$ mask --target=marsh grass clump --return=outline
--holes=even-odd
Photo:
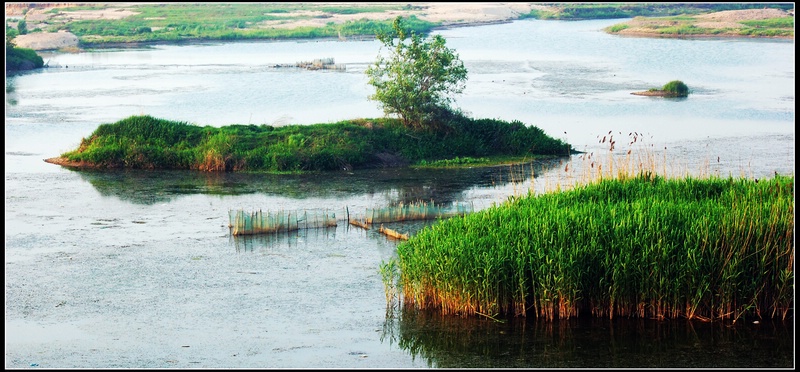
[[[785,318],[793,307],[794,211],[794,177],[781,176],[759,181],[719,177],[668,179],[647,172],[628,179],[606,179],[561,192],[513,197],[507,203],[461,217],[452,218],[424,229],[398,247],[399,287],[403,287],[403,305],[412,308],[437,310],[444,314],[530,316],[551,320],[569,318],[584,314],[612,318],[616,316],[664,319],[736,320],[742,317]]]
[[[679,80],[673,80],[664,85],[661,90],[668,93],[672,96],[677,97],[687,97],[689,93],[689,89],[687,85],[683,82]]]
[[[565,165],[553,187],[536,191],[533,183],[526,193],[516,193],[503,204],[428,226],[397,247],[398,288],[403,287],[401,301],[404,307],[465,316],[527,316],[548,320],[569,318],[585,315],[614,318],[618,316],[661,319],[733,320],[745,317],[785,319],[793,310],[794,210],[794,177],[777,175],[770,179],[724,177],[701,169],[698,176],[691,175],[687,169],[669,166],[667,154],[659,155],[640,133],[630,133],[627,143],[610,131],[597,141],[608,146],[608,151],[584,153]]]

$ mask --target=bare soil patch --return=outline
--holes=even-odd
[[[741,21],[760,20],[774,18],[779,18],[789,16],[793,16],[793,12],[777,9],[748,9],[744,10],[733,10],[716,12],[694,16],[698,21],[692,24],[697,27],[712,29],[738,29],[746,26]],[[679,21],[659,18],[637,17],[626,23],[630,27],[618,32],[616,34],[634,36],[648,36],[656,34],[654,27],[666,27],[679,25]]]
[[[507,22],[518,18],[534,9],[544,9],[548,7],[529,3],[515,3],[408,3],[409,9],[405,10],[350,14],[325,13],[320,11],[306,11],[284,14],[297,19],[264,22],[258,27],[291,29],[301,27],[322,27],[331,22],[337,24],[364,19],[371,20],[389,20],[399,16],[407,17],[413,15],[420,19],[432,22],[441,22],[445,26],[472,25],[490,23]],[[137,14],[131,6],[137,3],[92,3],[96,6],[103,4],[108,5],[107,9],[52,12],[52,9],[80,5],[82,3],[53,3],[52,6],[41,4],[29,9],[24,16],[30,30],[45,26],[45,22],[52,23],[64,23],[76,20],[120,19]],[[78,41],[73,33],[33,33],[17,37],[14,41],[18,46],[38,50],[49,50],[70,47],[77,47]],[[13,7],[6,5],[7,16],[22,17],[21,7]],[[378,3],[351,3],[367,6]],[[14,23],[10,21],[9,26],[16,27]]]
[[[63,49],[78,46],[79,41],[77,36],[67,31],[62,31],[58,32],[43,32],[20,35],[15,38],[14,42],[18,47],[27,48],[35,50],[48,50]]]

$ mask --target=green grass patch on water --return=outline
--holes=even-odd
[[[446,314],[499,316],[531,316],[550,320],[590,314],[597,317],[682,318],[708,320],[751,318],[785,318],[794,305],[794,177],[776,175],[773,179],[696,178],[668,179],[645,172],[637,176],[601,180],[566,191],[514,197],[502,205],[428,226],[397,247],[397,258],[384,265],[394,269],[386,288],[400,288],[405,307],[435,310]]]
[[[407,165],[422,162],[435,164],[464,163],[488,157],[509,157],[532,158],[536,156],[566,156],[575,151],[569,144],[549,136],[538,127],[492,119],[472,119],[459,115],[452,115],[442,125],[443,131],[425,131],[408,129],[395,119],[358,119],[325,124],[280,126],[258,125],[201,126],[146,116],[130,116],[115,123],[100,125],[89,137],[83,138],[78,148],[60,156],[74,163],[82,163],[104,168],[165,169],[191,169],[205,171],[242,171],[284,173],[289,172],[326,171],[387,166]]]

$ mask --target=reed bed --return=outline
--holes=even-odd
[[[586,154],[579,178],[555,186],[556,191],[511,196],[507,202],[468,215],[452,218],[424,229],[397,247],[395,288],[402,288],[402,307],[466,316],[529,316],[547,320],[574,318],[582,314],[610,318],[621,316],[658,319],[737,320],[744,317],[785,319],[792,312],[794,303],[794,176],[777,175],[769,179],[736,178],[713,175],[692,176],[666,167],[666,159],[646,153],[640,156],[617,148],[609,136],[603,141],[610,144],[610,153],[624,151],[601,161]],[[628,145],[641,145],[639,136]]]

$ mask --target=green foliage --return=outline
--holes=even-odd
[[[609,32],[615,33],[621,31],[630,27],[629,25],[625,24],[618,24],[609,27]]]
[[[6,25],[6,47],[8,48],[9,44],[15,37],[19,35],[19,31],[16,29],[9,26],[7,20]]]
[[[793,16],[787,16],[787,17],[758,20],[741,21],[740,23],[744,24],[751,27],[758,28],[794,28],[795,20]]]
[[[742,27],[733,27],[713,28],[697,27],[698,18],[687,15],[662,17],[645,20],[641,17],[634,21],[645,21],[645,25],[639,26],[659,35],[693,36],[698,35],[713,35],[775,37],[792,37],[794,33],[794,16],[761,20],[744,21],[738,22]],[[605,30],[612,33],[616,33],[629,28],[628,23],[620,23],[606,28]]]
[[[539,10],[533,10],[523,18],[574,20],[623,18],[632,18],[637,16],[658,17],[698,14],[728,10],[761,9],[765,7],[778,9],[789,10],[794,8],[793,3],[555,3],[549,6],[552,10],[545,11]]]
[[[320,11],[324,12],[354,14],[386,11],[400,8],[400,5],[371,6],[365,7],[360,4],[335,6],[320,4],[298,3],[175,3],[151,4],[142,3],[133,6],[138,14],[115,20],[85,20],[71,21],[60,27],[68,30],[78,36],[81,44],[88,46],[110,43],[151,42],[191,40],[230,40],[324,38],[347,36],[374,35],[391,29],[391,21],[373,21],[366,18],[347,22],[341,25],[330,23],[321,27],[301,27],[293,29],[271,28],[262,27],[264,22],[275,21],[287,21],[307,18],[309,16],[290,14],[299,11]],[[409,26],[420,32],[428,32],[438,24],[419,20],[415,18],[409,22]],[[61,10],[65,12],[83,9],[81,7],[72,7]]]
[[[20,35],[24,35],[27,34],[27,24],[25,20],[20,20],[17,25],[17,28]]]
[[[449,105],[452,101],[452,94],[462,93],[467,76],[467,70],[454,51],[446,47],[446,40],[438,34],[431,39],[421,37],[418,33],[405,28],[402,22],[402,17],[397,17],[392,24],[393,33],[380,33],[376,36],[390,52],[389,58],[379,55],[375,63],[366,70],[369,82],[377,90],[368,98],[379,101],[387,115],[397,114],[406,127],[436,129],[435,114],[441,110],[450,110]]]
[[[645,172],[629,178],[607,179],[566,191],[510,198],[507,203],[459,218],[451,218],[426,228],[397,247],[398,287],[403,289],[404,305],[440,310],[443,314],[498,314],[532,316],[549,320],[571,318],[583,313],[604,317],[626,316],[661,319],[738,319],[746,316],[784,319],[794,306],[794,177],[780,176],[765,180],[719,178],[670,180]]]
[[[450,159],[445,159],[432,161],[422,160],[417,163],[418,166],[425,167],[454,167],[466,165],[487,164],[490,160],[484,157],[479,158],[467,157],[457,157]]]
[[[662,91],[668,92],[677,97],[687,97],[689,93],[689,89],[686,84],[679,80],[675,80],[669,82],[663,86]]]
[[[36,53],[33,49],[15,47],[14,44],[7,41],[6,50],[6,71],[10,71],[27,70],[37,68],[42,68],[44,64],[43,58]]]
[[[87,162],[105,167],[120,167],[154,169],[192,169],[208,171],[256,171],[279,172],[325,171],[380,166],[378,154],[383,153],[395,154],[410,163],[458,158],[461,162],[488,156],[506,155],[523,156],[550,155],[566,155],[573,151],[569,145],[546,135],[537,127],[494,120],[475,120],[455,115],[449,122],[449,131],[443,132],[410,129],[395,119],[357,120],[328,124],[292,125],[276,128],[265,125],[233,125],[217,128],[208,126],[204,127],[145,116],[133,116],[114,123],[100,125],[89,137],[82,140],[78,149],[64,153],[62,157],[75,162]]]

